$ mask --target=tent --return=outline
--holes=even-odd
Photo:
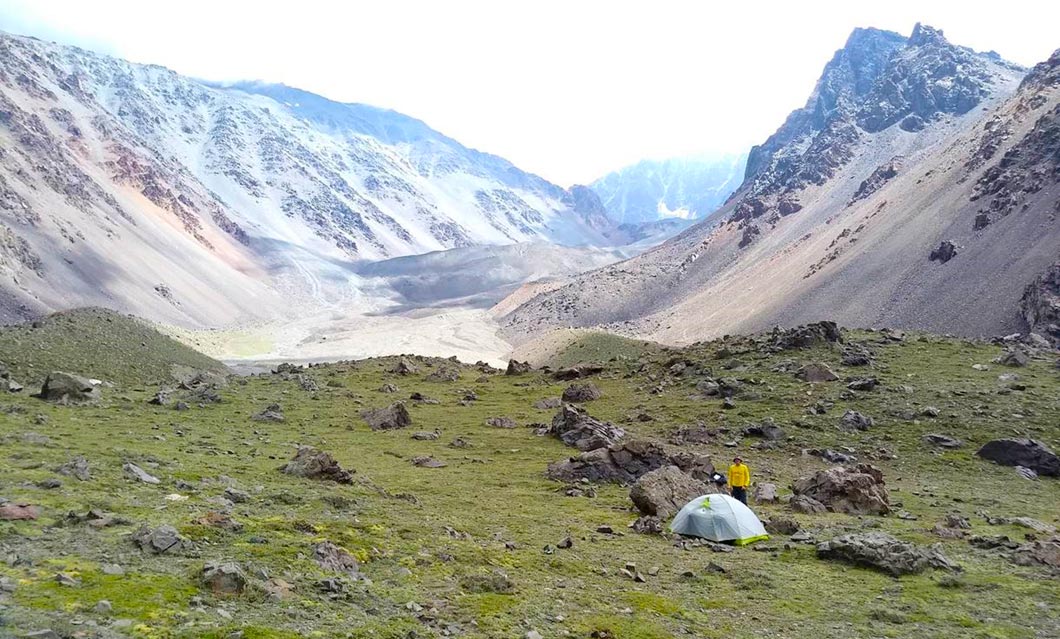
[[[764,526],[751,509],[736,499],[726,494],[708,494],[696,498],[686,504],[676,516],[670,526],[671,531],[678,534],[699,537],[714,541],[731,541],[738,545],[744,545],[769,538]]]

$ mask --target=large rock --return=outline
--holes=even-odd
[[[795,495],[808,497],[828,506],[832,511],[858,515],[873,514],[881,515],[890,512],[889,497],[883,481],[882,472],[876,467],[865,464],[860,464],[851,469],[840,467],[819,471],[811,476],[800,478],[791,486]]]
[[[48,375],[43,385],[38,397],[44,400],[64,404],[79,404],[92,403],[99,400],[100,394],[98,386],[92,381],[86,378],[69,373],[55,371]]]
[[[313,545],[313,560],[325,570],[344,573],[350,576],[356,576],[359,571],[359,563],[356,558],[344,549],[329,541],[324,541]]]
[[[872,418],[854,410],[847,410],[841,418],[839,424],[840,429],[846,431],[864,431],[869,429],[875,424]]]
[[[771,418],[766,418],[761,423],[749,425],[742,430],[744,436],[764,438],[763,439],[770,441],[779,441],[786,438],[786,433],[782,428],[776,425],[775,421]]]
[[[552,374],[553,379],[564,381],[568,381],[582,378],[597,374],[604,370],[604,366],[589,364],[574,367],[562,368]]]
[[[629,494],[634,504],[643,515],[654,516],[665,519],[674,515],[686,504],[694,498],[707,493],[715,493],[719,490],[713,483],[709,484],[694,478],[676,466],[670,465],[649,472],[638,478],[632,487]]]
[[[522,362],[512,359],[509,360],[505,374],[510,376],[526,374],[533,370],[532,365],[528,362]]]
[[[10,373],[5,364],[0,361],[0,391],[5,391],[15,393],[23,390],[23,386],[10,377]]]
[[[752,493],[752,497],[756,503],[775,503],[779,501],[778,490],[776,484],[765,482],[756,485]]]
[[[130,539],[145,552],[156,554],[176,553],[185,548],[188,542],[182,538],[174,527],[169,525],[163,525],[153,529],[144,525],[131,535]]]
[[[267,406],[259,413],[252,416],[252,420],[264,422],[285,422],[285,417],[282,408],[279,404],[274,403]]]
[[[839,379],[838,375],[833,371],[826,364],[818,362],[812,362],[806,364],[799,369],[796,374],[797,378],[804,382],[817,383],[822,383],[836,381]]]
[[[603,396],[602,392],[595,384],[589,383],[583,384],[572,384],[562,392],[562,401],[577,403],[597,400]]]
[[[960,440],[947,435],[935,433],[924,434],[922,439],[925,443],[934,446],[953,449],[961,447],[962,443]]]
[[[417,373],[419,369],[411,362],[406,359],[402,358],[390,370],[391,373],[403,376],[411,375]]]
[[[565,443],[582,451],[589,451],[612,446],[625,435],[624,430],[609,422],[602,422],[592,417],[585,411],[575,406],[563,405],[554,417],[551,424],[550,433],[559,438]]]
[[[817,500],[805,495],[794,495],[789,502],[789,507],[795,512],[805,514],[821,514],[827,512],[827,507]]]
[[[552,479],[570,482],[583,480],[629,484],[649,472],[672,464],[700,481],[707,481],[714,472],[714,467],[708,456],[672,449],[652,440],[632,440],[585,452],[580,455],[548,465],[547,476]]]
[[[397,429],[407,427],[412,424],[412,419],[403,402],[397,402],[386,407],[372,410],[362,411],[361,416],[373,431]]]
[[[1012,552],[1011,559],[1014,563],[1025,566],[1044,565],[1056,569],[1060,569],[1060,538],[1055,537],[1044,541],[1038,540],[1021,545]]]
[[[212,593],[216,595],[237,595],[243,593],[248,583],[248,579],[239,565],[233,562],[209,562],[204,566],[201,578],[203,585]]]
[[[343,469],[333,457],[329,454],[311,447],[300,447],[294,458],[280,469],[285,474],[319,480],[328,480],[343,484],[350,484],[354,481],[352,476],[355,471]]]
[[[1026,467],[1044,476],[1060,476],[1060,459],[1040,441],[1029,439],[999,439],[988,442],[975,454],[983,458],[1002,465]]]
[[[900,541],[886,533],[876,532],[849,534],[818,544],[816,548],[817,556],[822,559],[840,561],[881,571],[894,576],[920,573],[930,568],[949,570],[960,570],[957,566],[948,560],[937,547],[923,547]]]
[[[842,343],[842,335],[836,323],[828,320],[784,330],[777,329],[773,332],[771,344],[772,348],[779,351],[795,349],[808,348],[823,344]]]

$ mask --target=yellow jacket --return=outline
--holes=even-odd
[[[730,465],[728,472],[728,482],[731,487],[749,487],[750,483],[750,474],[749,467],[745,464],[741,463]]]

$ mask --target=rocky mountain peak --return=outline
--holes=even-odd
[[[918,22],[914,27],[913,31],[908,40],[909,46],[929,46],[933,45],[938,46],[949,45],[942,30],[931,27]]]

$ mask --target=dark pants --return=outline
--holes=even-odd
[[[732,487],[732,491],[731,496],[746,505],[747,503],[747,489],[744,487]]]

